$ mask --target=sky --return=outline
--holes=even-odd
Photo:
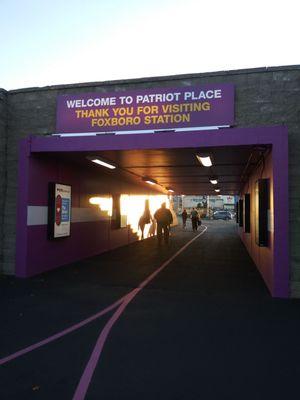
[[[299,37],[299,14],[296,0],[254,0],[248,1],[238,0],[108,0],[0,0],[0,87],[8,90],[21,88],[73,83],[160,76],[251,68],[300,64]]]

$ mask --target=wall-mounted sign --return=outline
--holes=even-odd
[[[235,197],[233,196],[229,196],[229,195],[227,196],[222,196],[224,204],[228,204],[233,205],[235,204]]]
[[[266,247],[269,243],[268,224],[268,213],[270,202],[269,179],[258,179],[255,183],[255,240],[257,245],[262,247]]]
[[[63,133],[115,132],[120,131],[142,131],[219,126],[231,126],[234,122],[234,84],[222,84],[209,84],[176,88],[163,88],[123,92],[74,94],[58,96],[57,107],[57,118],[56,133]]]
[[[51,239],[66,237],[70,236],[71,210],[71,186],[63,184],[55,183],[49,183],[49,190],[48,213],[48,237]]]

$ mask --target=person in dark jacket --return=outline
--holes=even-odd
[[[191,212],[192,228],[195,233],[196,232],[198,227],[199,215],[196,209],[194,208],[193,207]]]
[[[181,215],[182,219],[183,226],[184,230],[186,227],[186,223],[188,215],[186,209],[184,209]]]
[[[162,233],[164,237],[164,242],[167,244],[169,240],[169,232],[170,226],[173,221],[173,217],[171,212],[170,210],[166,208],[166,203],[162,203],[161,208],[160,208],[155,212],[154,217],[156,219],[157,223],[157,233],[158,243],[161,244],[162,238]]]

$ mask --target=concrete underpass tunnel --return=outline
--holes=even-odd
[[[152,214],[164,201],[168,202],[172,199],[176,202],[181,195],[228,195],[236,200],[234,206],[237,213],[237,232],[255,263],[272,295],[279,297],[289,297],[288,223],[287,134],[285,128],[270,128],[224,129],[218,131],[188,132],[175,133],[171,132],[149,135],[119,135],[72,138],[48,137],[31,137],[21,142],[19,157],[19,187],[17,221],[16,276],[27,277],[125,245],[140,239],[139,218],[148,207]],[[50,188],[54,184],[66,185],[71,188],[70,206],[72,211],[68,235],[57,239],[49,238],[49,214]],[[212,166],[203,166],[199,156],[208,156],[212,162]],[[60,203],[60,209],[68,208],[69,202]],[[205,216],[209,216],[207,204]],[[102,166],[105,161],[111,166]],[[152,234],[147,231],[145,237]]]

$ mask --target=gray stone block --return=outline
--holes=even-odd
[[[291,297],[296,298],[300,298],[300,281],[296,281],[292,280],[290,285],[291,291]]]

